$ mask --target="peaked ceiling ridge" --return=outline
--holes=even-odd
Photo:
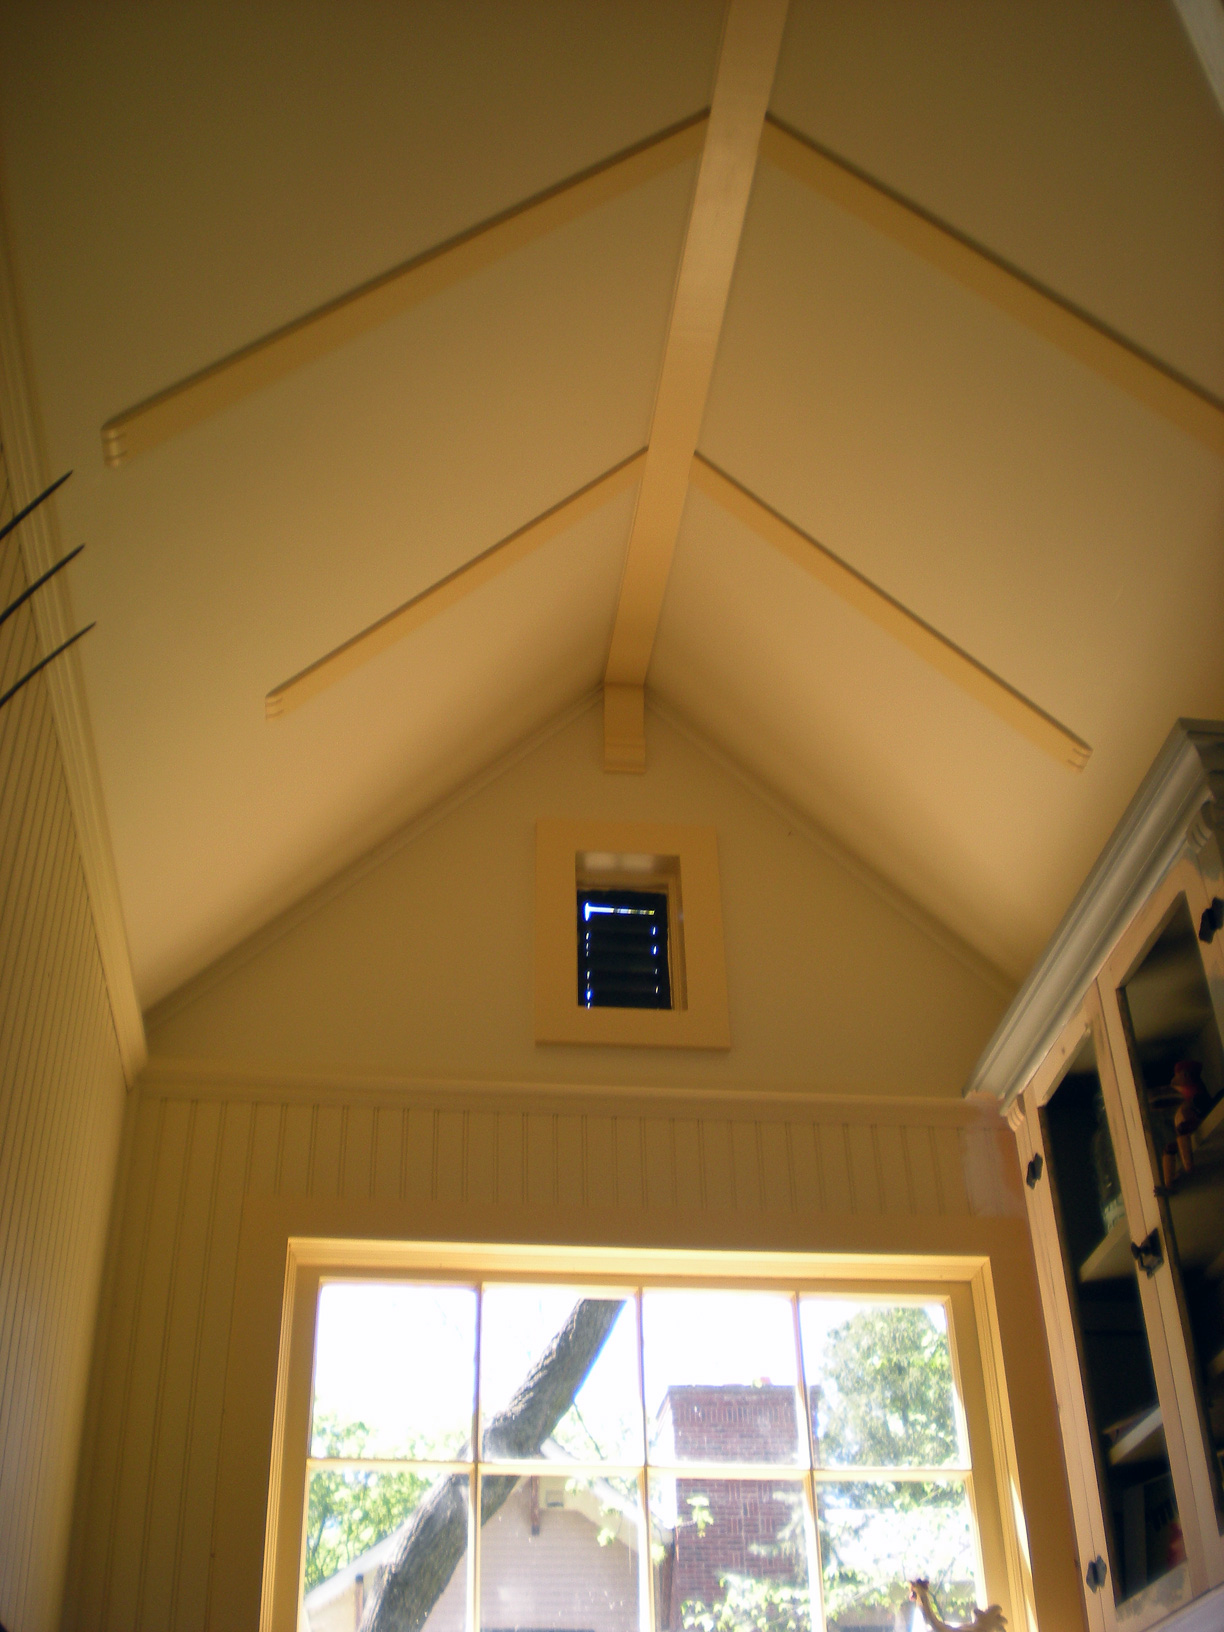
[[[702,152],[712,110],[706,107],[469,227],[159,391],[108,420],[101,429],[106,463],[114,466],[186,430],[538,238]],[[758,156],[852,214],[1032,330],[1217,453],[1224,456],[1224,400],[1199,381],[1017,264],[776,114],[765,111]]]
[[[737,755],[721,746],[702,726],[653,687],[647,687],[647,709],[740,784],[780,820],[797,831],[854,880],[868,889],[913,927],[1007,1001],[1016,994],[1019,981],[926,908],[900,886],[886,877]]]
[[[412,843],[470,801],[598,704],[599,689],[587,689],[575,700],[409,820],[389,835],[274,915],[145,1010],[144,1024],[150,1036],[161,1026],[246,965]]]

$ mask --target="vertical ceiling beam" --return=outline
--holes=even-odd
[[[739,245],[787,10],[787,0],[729,0],[704,147],[679,269],[643,473],[628,546],[605,676],[605,688],[644,687],[679,529]],[[644,737],[638,750],[623,738],[629,722],[642,717],[640,704],[629,710],[624,692],[612,692],[615,707],[605,708],[605,769],[644,769]]]

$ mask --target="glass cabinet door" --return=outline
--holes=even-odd
[[[1201,1441],[1205,1455],[1205,1541],[1217,1538],[1224,1518],[1220,1462],[1224,1451],[1224,1051],[1216,1002],[1224,998],[1218,946],[1212,947],[1211,905],[1188,866],[1157,897],[1107,969],[1117,1011],[1108,1018],[1119,1034],[1117,1069],[1132,1080],[1138,1123],[1132,1143],[1157,1224],[1151,1246],[1168,1261],[1170,1348],[1184,1347],[1189,1366],[1181,1409],[1188,1441]]]
[[[1178,1496],[1171,1470],[1139,1267],[1134,1254],[1115,1142],[1116,1104],[1112,1122],[1094,1028],[1087,1028],[1055,1082],[1043,1092],[1037,1116],[1066,1300],[1064,1350],[1078,1370],[1084,1420],[1080,1424],[1085,1479],[1095,1482],[1105,1554],[1081,1549],[1086,1585],[1102,1605],[1106,1625],[1117,1625],[1122,1604],[1126,1625],[1146,1625],[1189,1594]],[[1034,1188],[1042,1176],[1029,1169]]]

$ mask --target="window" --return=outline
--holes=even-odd
[[[712,829],[669,825],[541,820],[537,825],[535,985],[535,1035],[537,1042],[726,1048],[730,1046],[716,837]]]
[[[669,894],[647,890],[582,888],[577,889],[578,937],[578,1000],[582,1007],[646,1008],[671,1009],[672,987],[669,966]]]
[[[945,1617],[967,1618],[975,1602],[1000,1601],[999,1508],[974,1478],[950,1295],[926,1289],[833,1287],[533,1278],[519,1267],[502,1276],[381,1278],[314,1274],[312,1300],[297,1320],[299,1361],[311,1358],[299,1409],[305,1500],[279,1527],[275,1551],[294,1570],[291,1600],[280,1589],[281,1615],[264,1623],[329,1632],[395,1627],[420,1632],[887,1632],[908,1624],[907,1579],[927,1575]]]

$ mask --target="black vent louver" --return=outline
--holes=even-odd
[[[652,1008],[671,1009],[668,938],[668,895],[664,892],[600,889],[579,889],[577,897],[578,937],[578,1002],[585,1007]]]

